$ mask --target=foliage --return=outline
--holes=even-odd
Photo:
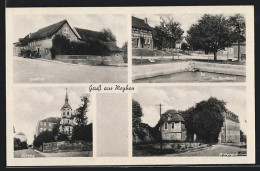
[[[90,102],[90,95],[88,94],[86,94],[82,96],[81,99],[81,103],[79,107],[77,109],[75,114],[76,122],[78,126],[86,125],[87,123],[88,116],[87,118],[86,114],[88,111],[89,104]]]
[[[57,141],[68,141],[69,139],[67,134],[63,133],[59,133],[57,137]]]
[[[132,121],[133,127],[136,127],[140,125],[141,123],[141,118],[143,115],[142,111],[142,107],[140,106],[139,102],[138,102],[133,99],[132,102]]]
[[[240,130],[240,142],[247,142],[246,135],[242,132],[244,131]]]
[[[189,45],[187,43],[183,42],[181,45],[181,50],[188,50],[189,49]]]
[[[55,124],[54,125],[52,129],[52,134],[53,136],[57,136],[59,132],[60,124],[60,122],[58,122]]]
[[[128,49],[127,51],[128,47],[128,43],[126,41],[121,48],[124,52],[124,54],[123,59],[125,63],[128,63]]]
[[[75,117],[77,125],[76,124],[73,128],[72,136],[72,140],[79,140],[88,141],[92,141],[92,124],[87,125],[87,121],[88,117],[87,118],[86,114],[88,111],[88,109],[90,101],[90,95],[88,94],[81,96],[81,103],[77,110],[76,111]]]
[[[20,141],[20,139],[18,138],[14,138],[14,150],[16,150],[27,149],[28,147],[27,146],[27,142],[25,141]]]
[[[195,107],[192,107],[185,111],[183,115],[185,119],[185,124],[187,129],[187,133],[191,134],[195,133],[197,135],[197,139],[207,143],[214,143],[218,141],[218,136],[220,132],[223,125],[224,119],[222,112],[226,111],[226,106],[225,108],[226,103],[223,101],[212,97],[205,101],[205,100],[198,103],[197,103]]]
[[[228,22],[231,30],[231,41],[234,43],[238,43],[238,60],[240,60],[240,42],[244,42],[246,39],[246,28],[245,19],[242,15],[238,14],[233,15],[235,16],[231,16],[228,18]]]
[[[215,53],[214,54],[214,60],[217,60],[217,51],[218,51],[226,47],[230,47],[232,42],[231,39],[230,29],[229,24],[227,19],[222,16],[224,15],[214,15],[206,14],[200,19],[199,19],[197,23],[193,24],[187,32],[188,34],[186,39],[189,44],[193,49],[194,50],[201,49],[205,50],[206,53],[211,52]]]
[[[41,133],[34,139],[33,144],[34,146],[39,148],[43,143],[43,142],[47,143],[50,142],[54,142],[55,140],[55,139],[51,131],[45,131]]]
[[[92,123],[88,125],[83,125],[81,126],[77,125],[73,127],[72,140],[77,140],[88,141],[92,142],[92,131],[93,131],[92,127]]]
[[[99,40],[95,40],[86,42],[70,42],[70,40],[69,39],[62,35],[55,35],[55,36],[52,41],[53,46],[50,49],[52,59],[55,59],[55,55],[100,55],[105,56],[109,55],[109,47],[103,43]]]
[[[164,20],[161,22],[160,21],[160,25],[156,26],[155,26],[154,30],[155,30],[157,36],[156,36],[159,40],[158,39],[157,45],[159,49],[170,48],[174,48],[175,46],[175,42],[181,37],[184,32],[181,28],[181,24],[179,22],[175,22],[173,19],[169,18],[168,17],[168,21]]]
[[[99,35],[99,39],[105,42],[112,42],[116,43],[116,41],[117,41],[115,36],[109,28],[104,28],[101,30],[101,34]]]

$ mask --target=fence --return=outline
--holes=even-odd
[[[92,151],[92,143],[90,142],[78,142],[72,143],[64,141],[60,142],[57,142],[43,143],[42,150],[44,152],[57,152],[74,151]]]

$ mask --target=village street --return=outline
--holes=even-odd
[[[29,149],[26,149],[14,151],[14,157],[17,158],[28,158],[45,157],[91,157],[93,156],[93,152],[91,151],[85,151],[69,152],[65,152],[49,153],[45,153],[34,150],[31,148],[27,148]]]
[[[14,56],[13,64],[14,70],[14,79],[13,77],[15,83],[75,83],[127,83],[127,67],[107,66],[93,66],[77,64],[69,64],[50,60],[50,61],[46,60],[34,59],[25,58]]]
[[[17,158],[31,158],[40,157],[44,157],[44,156],[30,148],[26,149],[14,151],[14,157]]]
[[[215,144],[217,145],[212,145],[212,147],[211,147],[196,151],[190,151],[182,153],[176,154],[171,154],[163,155],[168,157],[173,156],[206,156],[220,156],[222,154],[223,156],[228,155],[235,156],[237,155],[239,151],[245,151],[245,149],[240,149],[239,147],[231,146],[220,144]]]

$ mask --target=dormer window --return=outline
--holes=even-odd
[[[167,130],[168,128],[168,123],[166,121],[164,124],[164,129]]]
[[[174,121],[171,126],[171,129],[174,129]]]
[[[170,115],[168,115],[168,120],[172,119],[172,116]]]

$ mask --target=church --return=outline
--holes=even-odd
[[[61,109],[61,114],[60,127],[59,129],[61,133],[65,133],[66,134],[70,137],[72,136],[73,127],[76,123],[76,120],[74,116],[75,116],[69,103],[68,94],[67,95],[67,90],[66,88],[65,102]]]

